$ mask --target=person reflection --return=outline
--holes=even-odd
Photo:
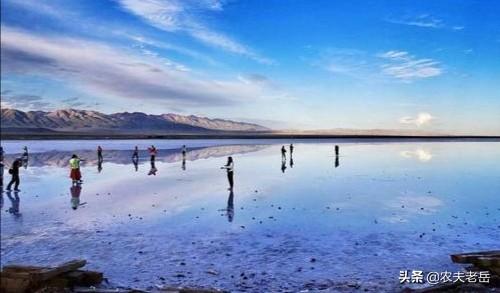
[[[286,164],[286,158],[283,158],[281,164],[281,169],[282,173],[285,173],[286,167],[287,169]]]
[[[9,189],[7,192],[7,196],[11,202],[11,208],[7,211],[17,217],[21,216],[20,211],[20,200],[19,196],[18,191],[14,191],[14,196],[12,196],[12,192]]]
[[[182,170],[184,170],[185,172],[186,168],[186,160],[185,156],[183,156],[182,161],[182,167],[181,165]]]
[[[28,169],[28,161],[29,163],[28,157],[22,161],[22,165],[26,171],[27,167]]]
[[[80,183],[75,185],[72,185],[70,188],[71,200],[71,206],[73,210],[76,210],[80,205],[84,205],[82,204],[80,204],[80,197],[82,188]]]
[[[229,195],[227,205],[227,210],[226,208],[227,214],[228,222],[232,222],[234,218],[234,193],[232,189],[231,188]]]
[[[293,159],[292,153],[290,153],[290,163],[289,161],[290,168],[293,168],[294,164],[294,160]]]
[[[151,165],[150,172],[149,170],[148,176],[152,175],[156,176],[157,170],[157,169],[155,165],[155,161],[153,160],[149,162],[151,163]]]
[[[23,153],[21,159],[21,165],[25,168],[23,169],[27,169],[28,165],[29,155],[27,146],[24,146],[23,151]]]
[[[29,155],[27,146],[24,146],[23,150],[22,159],[23,161],[27,161],[29,157]]]
[[[138,171],[138,158],[133,158],[132,161],[133,164],[136,172]]]
[[[102,173],[101,172],[103,168],[102,167],[102,162],[103,161],[99,160],[98,159],[97,166],[98,173]]]

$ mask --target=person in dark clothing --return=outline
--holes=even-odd
[[[102,155],[103,150],[101,146],[98,146],[97,150],[98,162],[102,163],[103,161],[103,153]]]
[[[335,168],[339,167],[339,146],[337,145],[335,145]]]
[[[186,145],[183,145],[182,148],[182,155],[185,159],[187,153],[187,149]]]
[[[150,154],[150,161],[153,162],[155,161],[155,158],[157,154],[157,149],[152,145],[148,150]]]
[[[138,160],[139,158],[139,153],[138,146],[135,146],[135,147],[132,157],[133,160]]]
[[[14,184],[14,189],[15,191],[19,191],[18,186],[19,188],[20,181],[19,170],[22,165],[22,161],[19,159],[15,159],[10,169],[9,168],[9,173],[12,175],[11,180],[8,185],[6,189],[10,191],[13,184]]]
[[[290,150],[290,155],[294,154],[293,153],[294,148],[293,144],[290,144],[289,148]]]
[[[222,169],[226,169],[227,171],[227,176],[229,184],[229,186],[230,186],[228,190],[232,190],[234,185],[234,163],[232,157],[228,157],[228,160],[226,165],[220,168]]]
[[[286,150],[284,144],[281,149],[282,159],[285,160],[286,158]]]

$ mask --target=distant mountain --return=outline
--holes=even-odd
[[[25,132],[30,129],[40,129],[44,131],[59,131],[98,132],[129,133],[199,133],[224,131],[247,132],[252,132],[269,131],[268,128],[255,124],[219,119],[213,119],[191,115],[187,116],[173,114],[151,115],[139,112],[128,113],[130,112],[107,114],[88,110],[66,109],[47,112],[43,111],[30,111],[26,112],[14,109],[1,109],[1,130],[11,132],[17,129],[21,132]]]

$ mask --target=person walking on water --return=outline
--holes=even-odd
[[[8,185],[7,186],[7,190],[10,191],[13,184],[14,184],[14,191],[20,191],[19,188],[20,181],[19,170],[22,165],[22,160],[18,158],[14,160],[10,169],[9,168],[9,172],[11,175],[11,179]]]
[[[152,146],[148,148],[148,150],[150,154],[150,161],[153,162],[155,161],[155,158],[157,154],[157,150],[154,146],[153,144]]]
[[[234,165],[233,158],[229,156],[227,162],[225,166],[221,167],[221,169],[226,169],[227,173],[227,176],[229,184],[229,189],[227,190],[233,190],[234,182],[234,176],[233,178],[234,172]]]
[[[97,149],[98,162],[103,162],[103,153],[102,155],[103,150],[101,146],[99,145]]]
[[[82,179],[82,177],[80,169],[80,163],[82,160],[75,154],[74,153],[69,161],[70,169],[70,177],[72,180],[73,185],[79,184],[82,183],[81,177]]]
[[[286,149],[284,145],[283,145],[281,149],[282,159],[285,160],[286,158]]]
[[[135,147],[132,157],[133,160],[138,160],[139,158],[139,153],[138,146],[135,146]]]

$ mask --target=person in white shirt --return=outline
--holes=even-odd
[[[232,190],[234,185],[234,181],[233,177],[234,171],[234,163],[232,157],[228,157],[228,160],[226,165],[220,168],[222,169],[226,169],[227,171],[227,175],[229,183],[230,188],[227,190]]]

